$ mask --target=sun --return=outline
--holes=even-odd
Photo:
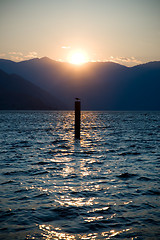
[[[86,53],[85,53],[82,51],[74,51],[76,52],[72,52],[69,56],[69,62],[76,65],[81,65],[87,62],[88,61]]]

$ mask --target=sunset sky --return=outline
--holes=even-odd
[[[160,0],[0,0],[0,58],[5,58],[17,61],[46,56],[52,59],[60,61],[69,61],[70,55],[77,51],[83,51],[88,61],[114,61],[129,66],[135,65],[149,61],[160,60]]]

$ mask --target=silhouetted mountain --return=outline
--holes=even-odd
[[[52,96],[50,94],[31,83],[30,82],[15,74],[10,75],[5,73],[4,71],[0,70],[0,109],[9,110],[51,110],[49,109],[56,110],[65,109],[65,106]]]
[[[16,63],[12,61],[1,59],[0,62],[0,68],[9,73],[15,73],[23,77],[38,86],[48,91],[58,99],[62,99],[70,109],[73,109],[75,97],[80,97],[82,100],[82,105],[83,109],[94,110],[160,110],[160,96],[159,92],[160,86],[160,62],[152,62],[132,67],[128,67],[112,62],[106,62],[102,63],[98,62],[87,63],[83,65],[78,66],[67,63],[57,62],[46,57],[39,59],[33,59]]]

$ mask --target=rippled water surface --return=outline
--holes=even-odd
[[[81,141],[74,141],[74,112],[9,112],[1,111],[0,116],[0,214],[0,239],[101,239],[159,239],[160,233],[160,177],[159,173],[160,157],[160,113],[130,112],[82,112],[82,120]]]

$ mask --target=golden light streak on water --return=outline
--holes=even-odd
[[[120,231],[113,230],[102,232],[97,233],[79,234],[74,234],[61,232],[61,229],[59,228],[54,228],[53,226],[49,225],[39,225],[39,229],[43,231],[42,234],[45,240],[55,239],[53,240],[92,240],[96,239],[97,240],[104,239],[108,239],[108,240],[113,238],[114,237],[123,233],[132,230],[130,229],[124,229]],[[92,222],[92,219],[91,220]]]

